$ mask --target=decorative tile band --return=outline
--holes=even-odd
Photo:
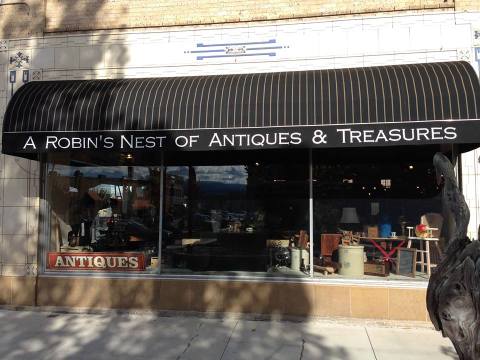
[[[266,41],[239,42],[223,43],[196,43],[196,50],[189,50],[184,52],[187,54],[198,54],[195,60],[201,60],[215,58],[221,58],[261,56],[261,57],[266,56],[272,57],[277,56],[277,50],[288,48],[289,46],[278,45],[276,39],[270,39]]]

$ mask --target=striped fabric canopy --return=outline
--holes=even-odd
[[[3,128],[4,134],[42,132],[76,132],[193,129],[220,129],[270,127],[291,127],[339,124],[361,124],[421,121],[425,120],[478,119],[480,111],[480,87],[478,79],[471,66],[464,62],[446,62],[345,69],[210,76],[76,81],[54,81],[30,82],[19,89],[10,101],[5,115]]]

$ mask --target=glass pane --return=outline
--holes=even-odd
[[[438,263],[442,246],[442,238],[441,193],[437,184],[432,160],[436,149],[425,147],[415,147],[415,149],[397,148],[382,149],[377,151],[356,149],[352,150],[340,150],[335,152],[323,151],[314,151],[314,233],[320,244],[315,253],[319,264],[315,271],[315,276],[370,278],[379,278],[407,280],[411,279],[427,281],[431,272],[432,264]],[[428,258],[431,266],[426,263]]]
[[[50,239],[47,266],[50,270],[85,270],[154,272],[158,270],[158,260],[160,177],[160,167],[135,166],[131,164],[122,166],[96,166],[92,164],[79,164],[63,159],[57,162],[52,156],[47,166],[47,187],[46,196],[50,211]]]
[[[308,227],[308,175],[305,152],[279,153],[270,151],[266,154],[255,152],[233,154],[227,158],[212,154],[190,159],[179,164],[171,163],[166,167],[164,221],[167,235],[163,242],[162,261],[162,272],[173,273],[248,273],[304,276],[308,270],[308,244],[306,231]],[[301,157],[294,161],[288,161],[295,154]],[[299,243],[300,233],[304,243]],[[292,263],[292,253],[295,257]]]

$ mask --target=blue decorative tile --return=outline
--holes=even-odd
[[[266,41],[237,42],[225,43],[197,43],[194,50],[185,51],[185,54],[196,54],[196,60],[202,60],[214,58],[219,58],[242,57],[249,56],[253,57],[258,56],[263,56],[273,57],[277,56],[278,50],[289,48],[289,46],[279,45],[275,39],[270,39]]]

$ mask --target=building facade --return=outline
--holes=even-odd
[[[343,316],[427,321],[424,298],[430,266],[415,267],[413,274],[394,270],[406,245],[420,253],[428,245],[441,249],[441,239],[448,236],[447,223],[428,235],[431,243],[412,229],[422,221],[422,215],[443,213],[431,158],[439,151],[453,159],[471,212],[469,237],[477,239],[480,221],[479,172],[478,77],[480,62],[480,13],[477,1],[398,1],[391,4],[311,1],[297,5],[281,1],[240,1],[228,5],[208,1],[188,2],[56,1],[0,2],[0,111],[4,132],[1,160],[1,303],[9,305],[154,309],[324,316]],[[362,239],[360,260],[347,243],[338,232],[339,227]]]

